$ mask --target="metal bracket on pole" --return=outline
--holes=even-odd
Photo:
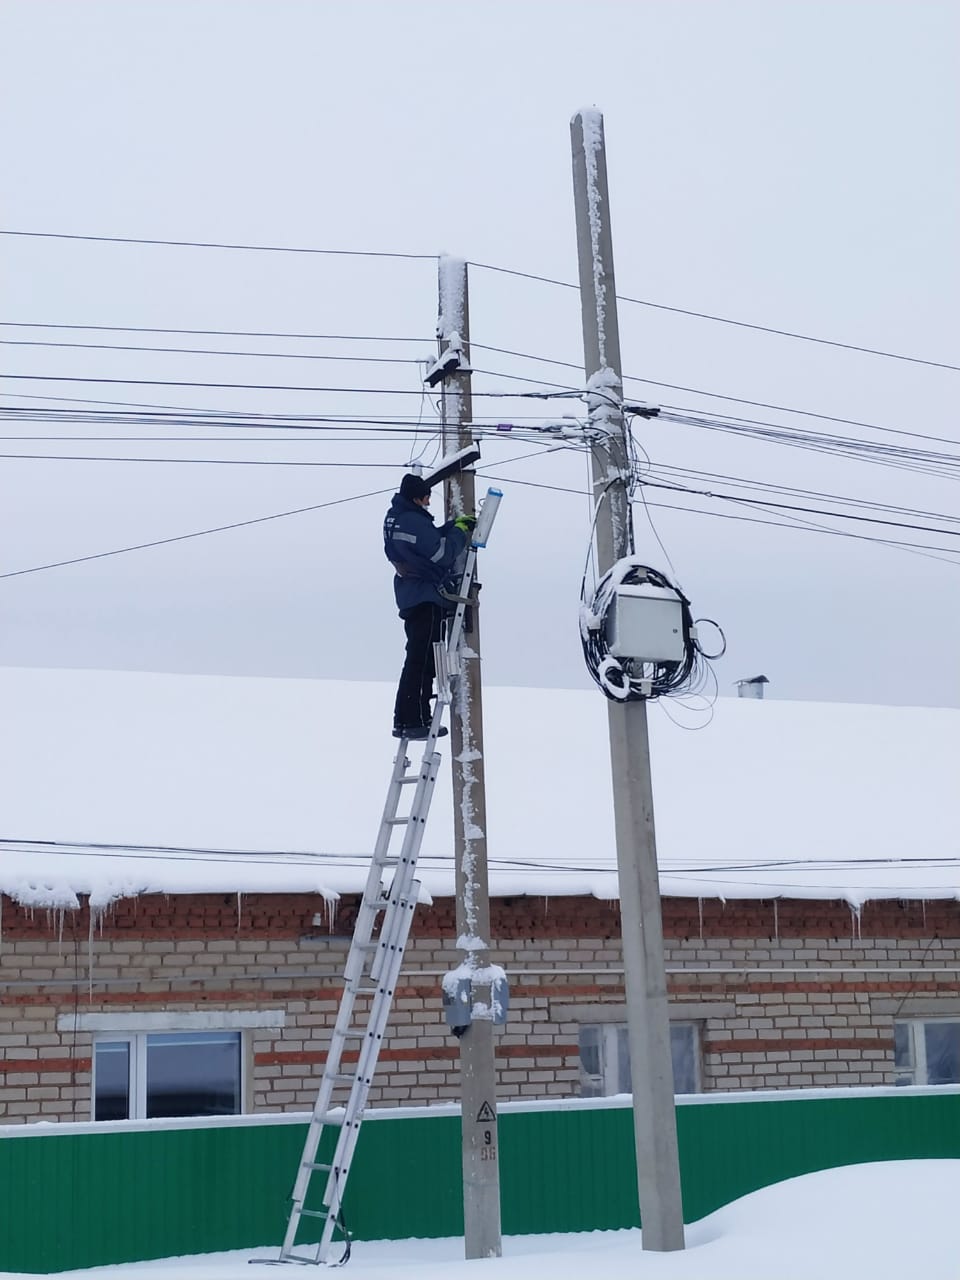
[[[445,704],[449,704],[452,698],[451,675],[446,645],[441,642],[435,642],[433,646],[436,679],[437,695],[438,700]]]

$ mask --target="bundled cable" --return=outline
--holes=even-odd
[[[614,701],[633,701],[700,692],[708,676],[708,661],[722,656],[727,643],[718,624],[706,619],[700,621],[716,627],[723,644],[717,653],[708,654],[701,647],[689,600],[678,587],[659,571],[642,563],[636,556],[628,556],[616,563],[599,582],[590,602],[581,598],[580,631],[586,665],[593,679],[605,696]],[[657,602],[673,605],[679,620],[679,635],[673,647],[676,656],[666,657],[658,651],[659,645],[651,644],[645,655],[643,642],[634,646],[639,652],[631,657],[611,638],[616,630],[616,615],[625,598],[642,611],[647,602],[655,607]]]

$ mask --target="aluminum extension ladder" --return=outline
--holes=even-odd
[[[490,489],[468,549],[453,617],[444,643],[435,646],[438,696],[420,764],[413,767],[407,753],[410,740],[401,738],[393,768],[377,839],[344,972],[344,987],[324,1069],[292,1193],[292,1206],[278,1262],[341,1265],[349,1258],[350,1241],[342,1213],[342,1201],[389,1015],[420,887],[416,867],[441,759],[436,747],[444,712],[452,697],[452,686],[459,672],[459,654],[465,614],[475,576],[477,549],[485,545],[502,493]],[[318,1243],[297,1246],[296,1240],[303,1218],[320,1219],[324,1225]],[[327,1126],[340,1130],[331,1164],[317,1160],[323,1131]],[[326,1177],[320,1208],[304,1207],[316,1174]],[[401,799],[406,787],[414,787],[410,811],[401,814]],[[346,1048],[359,1044],[357,1064],[343,1062]],[[394,832],[403,831],[400,851],[392,852]],[[368,1009],[357,1011],[357,999],[369,997]]]

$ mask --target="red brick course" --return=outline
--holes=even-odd
[[[664,936],[667,940],[729,938],[847,938],[863,936],[905,938],[960,937],[960,903],[953,901],[892,900],[868,902],[856,919],[845,902],[821,900],[702,900],[668,897],[663,899]],[[328,905],[319,894],[224,894],[170,895],[150,894],[116,901],[96,920],[96,935],[105,938],[184,938],[198,934],[206,938],[300,938],[306,935],[351,935],[356,915],[359,895],[344,895],[336,905],[331,928],[313,926],[314,915],[328,916]],[[582,896],[541,898],[524,896],[493,899],[491,906],[494,939],[539,941],[558,938],[620,939],[619,904]],[[2,905],[3,935],[12,939],[56,936],[60,924],[57,912],[26,908],[4,896]],[[454,899],[445,898],[417,908],[411,933],[413,938],[450,938],[456,936]],[[86,941],[90,929],[87,903],[64,915],[64,937]]]

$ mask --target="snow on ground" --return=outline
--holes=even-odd
[[[590,1273],[608,1280],[901,1280],[913,1274],[926,1280],[956,1280],[960,1273],[956,1218],[960,1195],[960,1160],[927,1160],[868,1164],[828,1170],[783,1182],[746,1196],[687,1229],[687,1249],[679,1254],[642,1253],[639,1230],[507,1238],[502,1259],[464,1262],[461,1240],[357,1243],[343,1280],[540,1280],[582,1280]],[[276,1250],[259,1250],[59,1273],[62,1280],[74,1277],[96,1280],[278,1280],[276,1266],[249,1264],[250,1259],[276,1257]],[[15,1280],[9,1272],[1,1280]]]
[[[93,892],[97,901],[140,891],[358,891],[378,826],[396,744],[389,734],[394,687],[385,683],[0,668],[5,732],[0,740],[0,888],[36,905],[68,905],[76,892]],[[844,897],[856,905],[871,897],[960,897],[960,710],[723,699],[709,725],[695,733],[676,727],[656,705],[650,711],[661,884],[666,894],[712,897]],[[490,884],[494,895],[617,894],[606,704],[596,691],[488,688],[484,705]],[[428,894],[453,893],[450,784],[438,786],[419,868]],[[122,847],[99,855],[82,848],[56,852],[37,841],[112,843]],[[117,854],[145,845],[168,847],[131,858]],[[178,850],[214,850],[202,859]]]

